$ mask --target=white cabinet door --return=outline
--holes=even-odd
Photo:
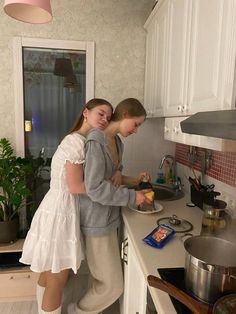
[[[165,82],[166,96],[164,100],[164,116],[183,116],[193,114],[200,111],[206,111],[227,109],[234,108],[233,94],[234,74],[236,50],[236,35],[235,31],[236,25],[236,0],[169,0],[168,28],[167,63],[167,77]]]
[[[226,140],[210,137],[191,134],[183,133],[181,129],[180,122],[186,119],[188,117],[168,117],[170,118],[165,118],[164,135],[165,140],[167,140],[188,145],[200,147],[208,149],[211,149],[219,151],[232,152],[236,152],[236,141]]]
[[[192,114],[196,112],[213,110],[230,109],[228,104],[224,102],[224,93],[226,76],[229,65],[234,70],[234,65],[226,56],[231,48],[231,54],[235,54],[235,50],[228,46],[232,40],[230,37],[232,24],[230,25],[228,21],[230,17],[231,11],[230,1],[214,0],[193,0],[192,5],[191,38],[190,45],[190,52],[189,73],[187,91],[187,101],[188,111]],[[232,89],[231,96],[232,98]]]
[[[147,30],[146,49],[146,62],[145,81],[144,104],[147,111],[149,117],[159,117],[163,116],[163,108],[165,96],[165,86],[166,68],[167,54],[166,56],[167,48],[167,38],[168,5],[169,1],[164,1],[158,10],[151,19],[145,26]]]
[[[173,141],[179,143],[186,144],[194,146],[200,146],[200,137],[197,135],[187,134],[182,132],[181,129],[180,122],[186,119],[188,117],[172,117],[170,118],[165,118],[164,137],[167,140]]]
[[[121,314],[146,314],[147,290],[147,284],[141,269],[134,249],[131,241],[128,236],[124,242],[124,249],[126,257],[126,264],[124,261],[124,292],[123,299],[121,302]]]
[[[186,96],[188,73],[189,47],[189,37],[190,19],[191,15],[190,8],[191,1],[187,0],[170,0],[169,20],[168,43],[168,52],[167,75],[166,87],[167,91],[164,108],[164,116],[171,116],[186,115],[186,107],[187,101]]]

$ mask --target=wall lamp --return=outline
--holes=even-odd
[[[35,24],[41,24],[49,22],[52,20],[52,12],[50,2],[50,0],[5,0],[4,3],[4,10],[6,14],[13,18],[23,22]]]

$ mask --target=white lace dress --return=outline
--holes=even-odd
[[[50,188],[42,201],[33,218],[30,229],[24,243],[22,255],[20,261],[25,264],[30,265],[31,270],[35,272],[41,272],[49,270],[55,273],[62,271],[60,270],[71,268],[76,273],[84,256],[83,251],[83,246],[80,229],[80,213],[78,201],[78,195],[69,193],[66,181],[65,170],[64,164],[67,160],[78,165],[84,163],[84,148],[85,138],[77,133],[74,133],[66,136],[58,147],[52,159],[51,170],[51,177]]]

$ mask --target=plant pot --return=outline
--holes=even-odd
[[[16,240],[18,232],[19,232],[19,218],[16,218],[10,221],[0,221],[0,243],[9,243],[15,240]]]

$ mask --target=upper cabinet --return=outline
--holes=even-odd
[[[145,84],[144,103],[149,117],[163,116],[164,113],[163,108],[163,103],[165,100],[165,83],[166,73],[167,63],[166,65],[167,57],[167,50],[168,28],[168,1],[164,1],[162,5],[148,24],[147,27],[146,50],[146,61]]]
[[[145,91],[144,102],[150,116],[183,116],[190,115],[199,111],[230,109],[234,106],[232,101],[235,63],[236,40],[235,36],[236,18],[236,0],[160,0],[147,21],[145,25],[147,32]]]

